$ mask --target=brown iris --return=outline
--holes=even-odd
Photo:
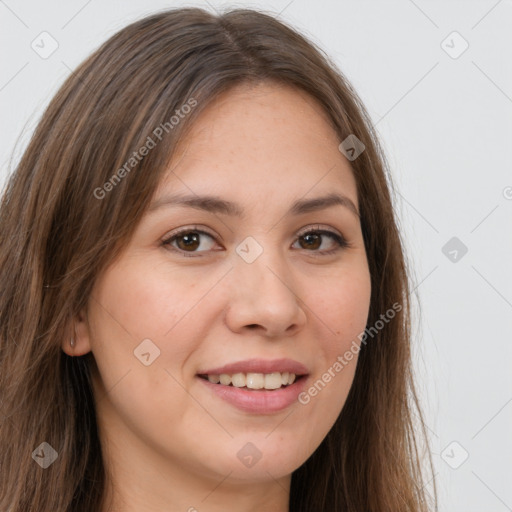
[[[321,235],[317,234],[310,234],[312,233],[304,235],[300,238],[301,242],[303,240],[307,240],[307,245],[305,246],[300,242],[302,247],[308,249],[317,249],[321,244]]]
[[[176,238],[176,242],[179,248],[183,250],[187,250],[189,249],[194,250],[198,248],[200,244],[200,233],[191,231],[185,234],[181,235]],[[184,243],[180,243],[181,240]]]

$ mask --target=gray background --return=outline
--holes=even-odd
[[[224,3],[219,1],[169,2],[152,0],[39,2],[0,0],[0,37],[3,57],[0,72],[0,113],[1,117],[0,180],[1,186],[23,150],[42,111],[67,75],[104,40],[122,27],[144,15],[170,6],[197,5],[213,10],[228,6],[250,6],[276,13],[322,47],[332,57],[360,94],[376,125],[389,160],[398,193],[396,205],[413,275],[413,285],[419,300],[415,307],[414,355],[419,387],[431,438],[442,512],[512,512],[512,339],[512,29],[512,1],[429,1],[425,0],[309,2],[305,0]],[[41,32],[47,31],[59,46],[50,57],[42,58],[30,45],[49,50],[53,42]],[[432,484],[428,480],[423,483],[430,491]]]

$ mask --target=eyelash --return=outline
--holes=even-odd
[[[331,237],[338,245],[335,249],[320,251],[316,250],[310,251],[304,249],[305,251],[318,254],[312,254],[315,256],[329,256],[343,249],[351,247],[351,245],[344,237],[333,231],[323,229],[319,226],[317,226],[298,233],[298,238],[304,237],[305,235],[314,234]],[[216,241],[214,236],[210,233],[195,226],[180,229],[162,241],[162,245],[167,247],[171,250],[180,254],[186,257],[197,257],[202,252],[209,252],[207,251],[196,251],[188,252],[172,246],[171,243],[182,235],[191,233],[204,234]]]

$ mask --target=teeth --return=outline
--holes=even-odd
[[[246,386],[250,389],[261,389],[265,387],[265,379],[264,374],[260,373],[248,373],[247,375],[246,382]]]
[[[246,378],[245,374],[241,373],[236,373],[238,374],[234,374],[231,378],[231,382],[234,387],[245,387],[246,385]]]
[[[246,387],[249,389],[264,389],[271,390],[280,388],[291,384],[295,381],[296,377],[295,373],[283,372],[284,373],[275,372],[270,374],[256,373],[238,373],[231,375],[228,374],[212,375],[207,376],[209,382],[216,384],[221,384],[227,386],[231,385],[239,388]]]
[[[220,377],[220,384],[224,385],[228,385],[231,384],[231,376],[226,374],[221,374]]]
[[[282,381],[282,377],[280,373],[278,372],[274,372],[276,373],[266,374],[264,378],[264,385],[265,389],[277,389],[281,387]]]

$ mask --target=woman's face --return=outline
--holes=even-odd
[[[319,107],[305,94],[284,86],[265,84],[231,90],[206,108],[181,146],[155,195],[153,205],[136,229],[128,248],[96,281],[85,319],[77,327],[76,355],[92,351],[98,368],[93,380],[102,440],[107,443],[111,466],[119,473],[128,467],[150,481],[180,468],[182,474],[213,482],[269,482],[286,478],[314,452],[340,414],[353,380],[358,355],[341,365],[339,358],[359,342],[357,337],[366,327],[371,291],[370,278],[359,218],[356,184],[349,164],[338,148],[340,142]],[[349,242],[347,248],[339,244],[339,237]],[[323,201],[335,195],[346,199]]]

